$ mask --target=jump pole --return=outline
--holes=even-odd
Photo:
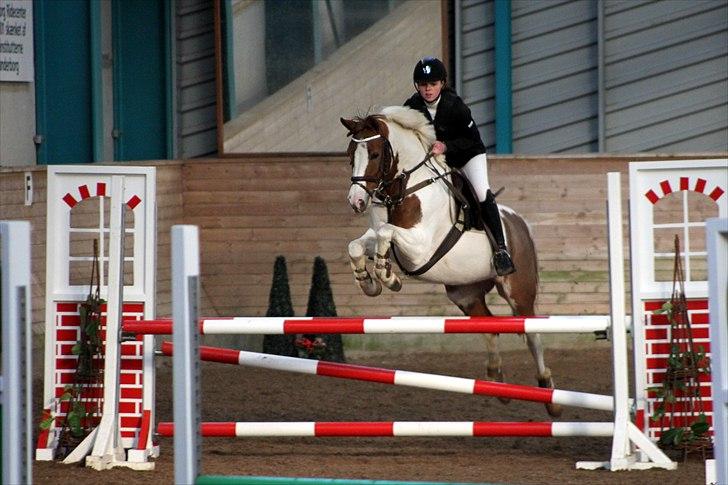
[[[417,316],[378,318],[332,317],[240,317],[204,318],[199,321],[199,333],[205,335],[220,335],[243,334],[255,335],[266,334],[384,334],[407,333],[439,334],[486,333],[515,333],[519,334],[542,333],[582,333],[605,332],[610,326],[609,316],[589,316],[510,317],[439,317]],[[131,333],[166,335],[172,334],[172,319],[157,319],[155,320],[129,320],[124,322],[123,331]]]
[[[613,435],[613,422],[517,422],[423,421],[396,421],[394,422],[202,422],[200,428],[202,437],[368,437],[568,437],[608,437]],[[176,436],[174,423],[160,422],[158,426],[158,434],[165,437]]]
[[[2,483],[32,484],[33,429],[31,416],[32,408],[32,358],[31,325],[31,293],[30,288],[31,260],[30,223],[26,221],[0,221],[0,262],[2,262],[0,301],[2,309],[2,370],[3,374],[0,378],[2,435],[1,441],[2,447],[1,475]]]
[[[280,477],[252,476],[233,476],[207,475],[209,476],[199,476],[195,484],[200,485],[315,485],[476,485],[471,483],[451,482],[413,481],[402,481],[355,479],[316,478]],[[488,485],[481,482],[479,485]]]
[[[602,395],[481,380],[373,367],[323,361],[205,346],[200,346],[200,360],[299,373],[422,388],[444,391],[556,404],[608,411],[613,411],[613,396]],[[169,356],[173,355],[173,344],[169,342],[162,342],[161,353]]]

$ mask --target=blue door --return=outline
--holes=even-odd
[[[37,162],[43,164],[87,163],[104,160],[104,140],[114,139],[113,160],[167,159],[173,157],[171,49],[171,0],[113,0],[110,10],[99,0],[34,0],[34,22],[36,62],[36,102]],[[111,81],[102,74],[102,29],[111,27],[113,75]],[[104,82],[113,84],[113,108],[104,113],[103,93],[111,93],[112,89],[104,89]],[[109,149],[105,160],[112,157]]]
[[[116,160],[171,159],[171,121],[172,115],[170,77],[171,55],[169,47],[169,30],[170,5],[168,0],[114,0],[113,9],[114,85],[114,154]]]
[[[94,102],[92,86],[91,64],[91,10],[88,0],[66,0],[57,2],[36,0],[34,4],[34,18],[36,86],[37,162],[43,164],[87,163],[94,161],[94,135],[93,116]]]

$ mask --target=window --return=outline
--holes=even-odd
[[[718,216],[718,206],[712,198],[702,193],[689,190],[681,190],[669,194],[657,201],[654,207],[653,231],[654,251],[654,281],[661,282],[671,282],[673,278],[673,269],[675,253],[675,236],[679,238],[682,262],[686,282],[707,281],[707,256],[705,244],[705,219]]]
[[[72,209],[70,215],[69,242],[69,286],[90,286],[94,269],[93,265],[94,255],[98,253],[98,280],[93,276],[94,287],[98,284],[105,287],[108,283],[109,261],[108,257],[109,241],[110,204],[106,196],[98,196],[81,200]],[[125,207],[123,282],[124,286],[132,286],[134,282],[134,212]]]

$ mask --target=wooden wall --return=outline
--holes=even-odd
[[[34,323],[34,329],[37,333],[42,331],[42,324],[44,317],[45,273],[45,263],[46,191],[46,174],[45,167],[28,167],[26,168],[0,169],[0,220],[26,220],[31,222],[31,289],[32,311],[31,317]],[[25,173],[30,174],[32,178],[34,197],[32,205],[25,206]]]
[[[223,159],[147,162],[157,167],[158,241],[157,316],[170,316],[170,226],[182,223],[201,226],[202,314],[223,316],[242,315],[261,316],[266,313],[275,257],[285,256],[296,315],[305,315],[314,257],[322,256],[327,263],[338,315],[455,315],[459,312],[446,298],[441,287],[405,277],[401,293],[384,292],[379,298],[365,297],[353,282],[346,253],[348,242],[365,231],[366,216],[353,214],[346,200],[349,183],[349,165],[343,155],[313,155],[293,158],[271,156]],[[539,252],[541,287],[537,308],[540,314],[604,314],[608,312],[606,201],[606,172],[614,171],[626,172],[629,160],[671,159],[667,156],[588,157],[514,157],[490,156],[490,179],[494,188],[506,187],[498,201],[520,212],[530,222]],[[27,219],[33,223],[33,317],[36,333],[43,333],[45,274],[45,167],[26,169],[0,168],[0,219]],[[26,207],[23,202],[23,177],[28,170],[34,178],[34,203]],[[492,297],[494,313],[507,314],[507,309],[497,297]],[[627,177],[623,177],[625,203]]]

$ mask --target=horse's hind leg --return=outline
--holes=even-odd
[[[485,294],[493,287],[482,284],[475,284],[477,285],[459,286],[450,286],[446,285],[446,289],[448,298],[459,307],[464,314],[470,316],[493,316],[485,302]],[[502,371],[502,360],[498,348],[498,334],[485,334],[487,353],[487,375],[489,379],[500,382],[504,382],[504,375]],[[506,403],[511,400],[507,398],[499,398],[502,402]]]
[[[544,388],[554,388],[555,385],[552,377],[550,368],[546,367],[543,355],[543,348],[540,336],[539,334],[527,334],[526,337],[529,349],[536,363],[538,371],[537,378],[539,387]],[[551,403],[546,403],[545,406],[549,415],[556,417],[560,416],[562,412],[562,405]]]
[[[498,293],[506,300],[511,307],[514,316],[530,316],[534,315],[535,291],[524,290],[523,288],[513,284],[508,284],[508,277],[505,277],[505,282],[501,282],[496,285]],[[554,383],[551,371],[545,364],[543,348],[541,338],[539,334],[526,334],[526,338],[529,349],[537,366],[537,374],[536,376],[539,387],[546,388],[554,388]],[[558,404],[546,403],[545,406],[549,415],[556,417],[560,416],[562,412],[562,406]]]

